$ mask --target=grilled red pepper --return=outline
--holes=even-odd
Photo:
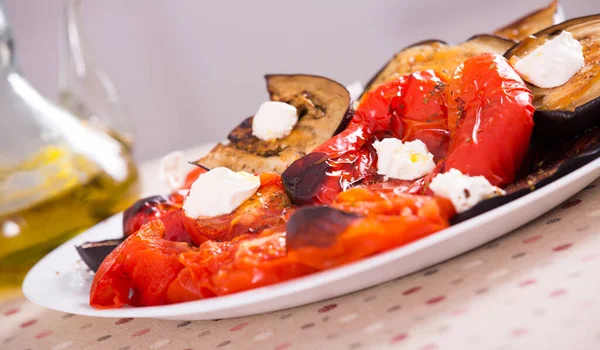
[[[371,145],[374,140],[389,137],[395,137],[407,141],[421,139],[438,160],[445,155],[448,145],[448,133],[446,123],[446,110],[444,89],[445,83],[433,70],[414,73],[383,85],[365,95],[346,129],[323,144],[307,155],[294,162],[282,175],[286,191],[297,204],[330,204],[337,194],[361,181],[375,176],[376,153]]]
[[[453,168],[472,176],[483,175],[492,185],[499,186],[506,185],[514,181],[517,171],[527,152],[533,127],[533,113],[532,94],[520,77],[502,56],[495,54],[483,54],[466,60],[457,70],[447,89],[448,107],[448,124],[451,135],[451,142],[447,158],[444,162],[438,163],[438,171],[444,171]]]
[[[154,220],[144,225],[135,233],[129,237],[106,257],[99,268],[94,278],[90,293],[90,306],[97,308],[117,308],[124,305],[143,306],[164,305],[167,301],[167,295],[168,287],[184,267],[178,260],[179,254],[191,250],[190,246],[186,243],[169,241],[164,239],[165,228],[161,220]]]

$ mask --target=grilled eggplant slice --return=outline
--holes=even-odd
[[[433,40],[425,41],[414,44],[397,53],[371,80],[366,86],[365,91],[368,91],[382,84],[411,73],[430,69],[442,74],[449,78],[459,64],[463,63],[466,59],[480,54],[494,52],[492,53],[503,54],[516,43],[514,41],[497,37],[492,35],[483,34],[475,36],[464,42],[454,46],[449,45],[443,41]]]
[[[507,39],[513,40],[518,42],[533,34],[553,25],[559,23],[558,10],[558,0],[553,0],[545,7],[530,13],[503,27],[495,31],[494,35]]]
[[[594,15],[570,20],[548,28],[524,40],[506,52],[505,57],[513,63],[564,30],[568,31],[582,44],[585,61],[585,66],[564,85],[553,88],[540,88],[530,84],[528,86],[532,90],[534,106],[536,110],[534,116],[537,131],[551,136],[574,136],[600,123],[600,15]]]
[[[266,75],[267,87],[271,100],[289,103],[297,108],[299,120],[292,132],[286,138],[275,140],[263,141],[252,135],[252,117],[246,119],[228,135],[229,143],[216,145],[207,155],[193,163],[208,168],[223,166],[236,171],[245,171],[253,173],[268,172],[281,173],[294,161],[308,153],[335,134],[343,129],[351,117],[350,106],[350,95],[344,86],[330,79],[318,76],[308,75]]]
[[[102,262],[106,257],[109,254],[119,245],[124,241],[124,238],[120,239],[116,239],[94,242],[88,242],[81,244],[83,245],[76,246],[76,249],[83,262],[93,271],[96,272]]]

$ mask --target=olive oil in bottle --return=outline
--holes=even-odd
[[[138,174],[130,156],[123,156],[121,164],[122,176],[117,178],[80,154],[75,154],[69,149],[51,146],[43,150],[35,157],[11,169],[1,168],[0,184],[12,185],[11,189],[16,189],[14,182],[35,172],[45,172],[44,179],[37,185],[11,191],[10,195],[4,191],[0,200],[0,289],[18,287],[29,268],[55,247],[87,228],[112,215],[125,209],[136,200],[139,194]]]
[[[132,156],[133,134],[114,88],[104,73],[97,68],[86,49],[78,16],[82,0],[64,0],[63,35],[61,43],[60,101],[66,110],[61,109],[39,94],[22,76],[14,55],[14,42],[10,25],[6,19],[2,0],[0,0],[0,295],[19,286],[25,274],[43,256],[66,240],[106,218],[125,209],[136,200],[140,192],[137,171]]]

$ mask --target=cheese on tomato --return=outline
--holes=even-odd
[[[559,35],[548,41],[517,61],[514,65],[515,70],[527,81],[534,85],[543,88],[550,88],[560,86],[564,84],[576,74],[584,65],[584,58],[582,46],[578,40],[574,39],[571,33],[563,30]]]
[[[295,107],[287,103],[274,101],[268,101],[263,103],[262,103],[253,119],[252,131],[253,135],[264,141],[284,138],[289,135],[298,121],[297,111]]]
[[[458,170],[454,168],[445,173],[437,174],[431,182],[429,187],[435,195],[447,198],[452,202],[457,212],[461,213],[471,208],[481,201],[497,195],[503,195],[504,191],[497,187],[492,185],[484,176],[470,176],[463,174]]]
[[[433,155],[428,151],[427,147],[422,141],[418,140],[403,143],[401,140],[393,138],[387,138],[380,141],[374,141],[373,146],[377,152],[377,173],[393,179],[412,180],[422,177],[435,168],[435,164],[433,160]]]
[[[260,177],[244,172],[236,172],[224,167],[218,167],[200,175],[196,181],[192,184],[190,191],[183,205],[183,209],[186,215],[191,218],[210,217],[227,214],[231,213],[256,192],[260,186]]]

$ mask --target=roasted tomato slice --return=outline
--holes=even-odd
[[[272,284],[284,281],[311,273],[314,269],[290,260],[287,255],[285,234],[282,227],[265,231],[259,235],[249,235],[239,236],[231,241],[223,242],[207,241],[200,246],[198,251],[182,254],[180,260],[186,267],[172,284],[168,293],[169,302],[177,302],[228,294]]]
[[[331,206],[304,207],[297,210],[290,218],[286,228],[288,253],[292,260],[319,270],[334,267],[403,245],[448,227],[450,218],[455,214],[454,208],[450,201],[443,198],[376,191],[360,188],[354,188],[340,194]]]
[[[231,213],[214,217],[200,218],[196,220],[196,225],[197,229],[190,233],[193,242],[198,245],[208,240],[225,241],[230,240],[237,236],[248,233],[258,233],[264,229],[284,224],[286,212],[291,209],[291,202],[284,190],[280,176],[273,173],[264,173],[260,175],[261,185],[257,192]]]
[[[318,147],[312,152],[294,162],[282,175],[286,191],[296,204],[327,204],[332,202],[337,194],[361,181],[375,176],[376,172],[375,166],[376,154],[371,145],[374,140],[386,137],[396,137],[408,142],[419,138],[426,143],[432,153],[439,159],[445,155],[448,145],[448,133],[446,123],[446,110],[444,88],[446,82],[432,71],[425,71],[411,74],[381,86],[364,95],[348,127],[342,132]]]
[[[438,172],[454,168],[471,176],[483,175],[494,186],[503,186],[513,182],[518,169],[527,152],[533,127],[533,113],[532,94],[520,77],[502,56],[495,54],[484,54],[468,59],[458,67],[447,89],[448,111],[448,124],[451,135],[451,142],[446,160],[438,164]]]
[[[145,306],[162,305],[167,303],[167,291],[169,286],[184,267],[178,260],[179,254],[193,249],[186,243],[169,241],[164,239],[165,228],[161,220],[155,220],[144,225],[134,234],[130,236],[107,256],[100,266],[94,278],[90,293],[90,306],[97,308],[118,308],[124,305],[139,306]]]

